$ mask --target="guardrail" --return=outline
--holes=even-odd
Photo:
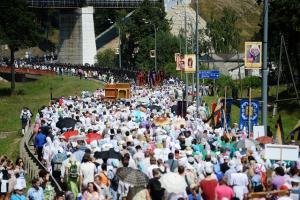
[[[27,125],[26,129],[25,134],[21,141],[20,146],[20,157],[23,159],[26,171],[29,178],[32,179],[35,177],[38,177],[38,174],[40,170],[47,170],[44,166],[38,159],[33,150],[33,147],[32,149],[30,148],[34,146],[30,144],[33,136],[32,132],[33,128],[32,126],[28,127]],[[56,192],[60,192],[63,191],[61,187],[54,177],[50,173],[50,181],[52,186],[54,187]]]

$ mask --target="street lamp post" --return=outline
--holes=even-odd
[[[196,32],[196,110],[197,118],[199,115],[199,108],[200,104],[199,93],[199,79],[198,75],[199,71],[199,33],[198,29],[199,13],[199,0],[196,0],[196,28],[195,26]]]
[[[147,24],[151,24],[152,25],[154,29],[154,33],[155,47],[154,52],[155,50],[155,70],[157,73],[157,34],[156,25],[150,21],[145,21],[147,20],[143,18],[142,20]]]
[[[118,33],[119,37],[118,45],[119,51],[118,50],[119,60],[119,66],[120,70],[122,67],[122,63],[121,50],[121,29],[119,25],[118,29]],[[111,24],[115,23],[110,19],[108,19],[109,23]]]
[[[262,98],[263,102],[262,109],[262,123],[264,127],[264,130],[266,136],[267,134],[267,126],[268,108],[267,109],[268,101],[268,74],[267,57],[268,49],[267,51],[268,41],[268,6],[269,0],[264,0],[264,26],[263,31],[264,29],[263,42],[263,66],[262,75],[263,79],[262,88]]]

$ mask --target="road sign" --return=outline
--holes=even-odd
[[[202,79],[216,79],[220,78],[220,71],[218,70],[202,70],[204,71],[199,71],[199,78]]]

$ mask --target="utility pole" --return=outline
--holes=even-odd
[[[262,75],[263,79],[262,86],[262,98],[263,102],[262,109],[262,123],[264,127],[265,136],[266,134],[267,136],[268,114],[268,107],[267,109],[268,103],[268,63],[267,59],[268,53],[268,11],[268,0],[264,0],[264,26],[263,45],[263,60]]]
[[[198,28],[199,18],[199,1],[201,0],[196,0],[196,27],[195,25],[196,33],[196,108],[197,118],[199,115],[199,108],[200,104],[199,93],[199,61],[199,32]]]

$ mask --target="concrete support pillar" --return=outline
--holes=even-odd
[[[95,36],[93,15],[94,11],[94,7],[86,7],[73,10],[61,10],[59,19],[60,31],[60,40],[59,45],[58,60],[60,63],[83,64],[87,63],[90,64],[94,64],[96,60],[96,49]]]

